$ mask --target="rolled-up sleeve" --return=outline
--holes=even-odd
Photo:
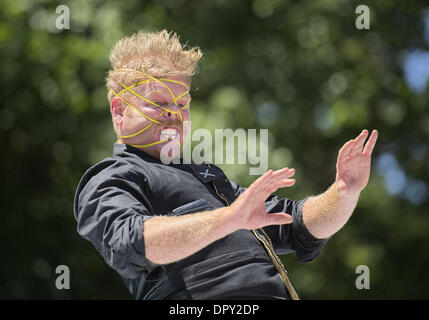
[[[131,180],[122,178],[120,176],[99,174],[89,178],[84,178],[81,182],[76,193],[74,207],[75,216],[77,223],[77,231],[84,238],[90,241],[103,257],[107,263],[123,277],[133,279],[152,270],[156,265],[146,259],[143,232],[144,221],[152,217],[145,205],[146,200],[142,191],[142,186]]]
[[[296,252],[297,260],[301,263],[308,262],[314,260],[319,254],[329,238],[319,239],[313,236],[304,225],[302,216],[304,203],[309,197],[303,199],[298,201],[282,198],[284,199],[279,199],[276,195],[272,195],[265,201],[265,206],[268,213],[284,212],[293,216],[293,222],[289,224],[269,226],[263,228],[270,238],[277,254],[287,254],[292,252]],[[237,196],[247,189],[240,187],[233,182],[232,185],[235,190]]]
[[[330,238],[320,239],[313,236],[304,225],[302,216],[304,203],[309,197],[298,201],[286,199],[278,199],[278,197],[273,195],[267,200],[266,205],[267,211],[271,213],[282,212],[293,215],[293,220],[292,224],[288,224],[277,226],[270,226],[264,228],[270,236],[277,253],[280,254],[286,254],[292,250],[296,252],[297,259],[301,263],[312,261],[319,255],[323,247]]]

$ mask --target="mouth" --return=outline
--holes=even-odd
[[[170,141],[178,137],[180,137],[180,132],[175,128],[165,128],[161,131],[160,136],[160,140],[165,140]]]

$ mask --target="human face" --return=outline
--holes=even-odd
[[[115,102],[121,104],[124,110],[122,114],[119,128],[120,138],[121,142],[134,146],[142,150],[153,158],[160,159],[161,148],[173,140],[181,146],[184,140],[186,131],[183,125],[189,122],[190,118],[190,113],[189,106],[191,99],[189,92],[189,80],[183,77],[172,77],[162,79],[149,81],[134,87],[122,94],[122,98]],[[114,102],[112,100],[112,111]]]

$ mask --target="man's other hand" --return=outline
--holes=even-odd
[[[291,223],[293,219],[291,215],[284,213],[267,213],[265,207],[265,201],[271,194],[280,188],[293,186],[295,183],[295,179],[290,179],[296,171],[287,167],[276,171],[270,170],[260,177],[243,193],[237,198],[231,206],[231,210],[232,220],[239,229],[246,229],[250,230],[260,228],[269,225],[278,225]]]
[[[337,193],[342,196],[353,195],[359,194],[366,186],[369,180],[371,161],[371,155],[378,136],[377,130],[373,130],[370,137],[364,147],[364,143],[368,135],[368,130],[364,129],[359,136],[354,139],[349,141],[340,149],[336,166],[337,171],[336,176]]]

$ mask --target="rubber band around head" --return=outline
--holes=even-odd
[[[132,88],[150,81],[150,79],[159,83],[166,87],[170,94],[173,100],[169,102],[167,106],[174,102],[174,103],[178,108],[177,100],[189,93],[189,89],[185,83],[179,81],[168,79],[158,79],[142,71],[131,69],[120,68],[122,69],[116,69],[119,71],[129,71],[143,73],[146,77],[151,78],[139,82],[129,86],[127,86],[121,83],[123,89],[116,93],[112,88],[111,90],[115,97],[117,97],[122,101],[132,108],[136,112],[152,122],[144,128],[134,133],[127,135],[121,135],[120,138],[131,138],[136,136],[140,134],[146,130],[150,127],[155,123],[161,125],[161,122],[158,121],[166,111],[167,112],[173,114],[179,114],[180,120],[183,124],[189,120],[183,122],[183,119],[181,111],[190,106],[188,104],[182,107],[177,111],[173,111],[158,104],[142,96],[133,90]],[[159,108],[162,109],[160,114],[156,120],[149,117],[139,110],[134,106],[130,103],[123,99],[120,95],[125,92],[129,92],[142,100]],[[170,88],[162,81],[169,82],[179,84],[185,87],[187,91],[177,97],[175,97]],[[130,146],[141,148],[149,147],[155,145],[168,141],[168,139],[164,139],[143,145],[132,145]],[[180,143],[175,140],[174,141],[180,145]]]

